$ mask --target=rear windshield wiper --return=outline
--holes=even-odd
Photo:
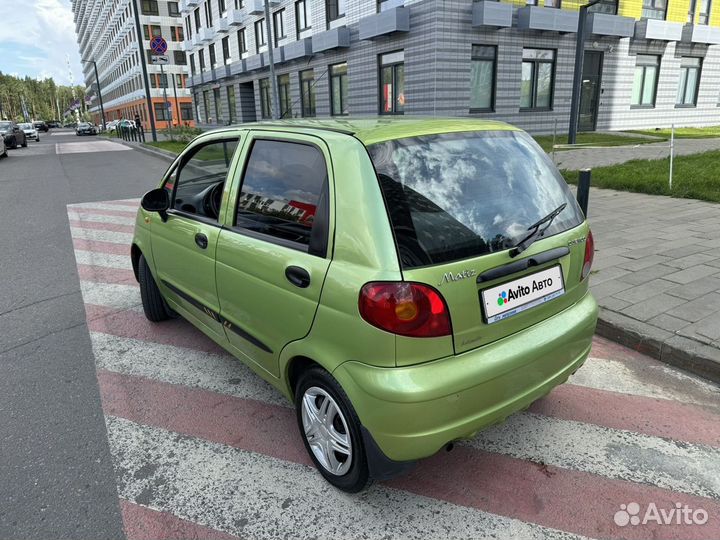
[[[567,203],[563,203],[563,204],[526,229],[531,233],[517,243],[509,252],[510,257],[515,257],[527,249],[539,237],[543,235],[546,230],[550,227],[554,219],[567,207]],[[544,228],[540,228],[544,223],[548,223]]]

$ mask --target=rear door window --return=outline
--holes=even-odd
[[[548,237],[579,225],[584,219],[567,185],[549,158],[527,134],[514,131],[497,132],[488,131],[435,135],[393,140],[371,145],[368,149],[376,170],[396,239],[402,266],[406,269],[444,263],[509,249],[529,233],[527,228],[566,202],[566,207],[547,230],[544,236]]]
[[[324,218],[327,184],[327,166],[322,152],[312,144],[286,141],[258,139],[253,144],[247,164],[238,200],[235,226],[249,231],[259,233],[288,245],[312,252],[325,242],[317,236],[325,232],[315,225],[319,217]]]

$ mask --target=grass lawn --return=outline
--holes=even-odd
[[[576,144],[584,144],[600,146],[617,146],[637,144],[644,144],[663,141],[660,139],[649,139],[642,137],[635,137],[611,134],[612,133],[601,133],[589,132],[587,133],[578,133],[576,140]],[[552,152],[553,139],[553,135],[534,136],[535,141],[548,153]],[[567,134],[558,134],[556,138],[556,144],[567,144]],[[558,151],[571,150],[569,149],[556,149]]]
[[[228,145],[226,154],[223,148],[213,145],[194,154],[193,159],[198,159],[202,161],[211,161],[224,160],[229,161],[232,157],[235,148],[231,145]],[[159,141],[157,142],[145,142],[146,145],[155,147],[177,154],[181,153],[189,143],[174,141]]]
[[[144,144],[162,149],[171,152],[175,154],[178,154],[188,145],[185,143],[174,141],[158,141],[156,142],[148,142],[144,143]]]
[[[675,128],[675,137],[680,138],[713,138],[720,137],[720,126],[712,126],[710,127],[697,128],[691,127]],[[632,131],[635,133],[639,133],[649,135],[656,135],[664,137],[668,139],[670,138],[671,131],[668,127],[667,129],[652,130]]]
[[[673,190],[668,189],[669,159],[653,160],[635,160],[613,166],[594,168],[592,172],[591,186],[658,195],[666,195],[682,198],[691,198],[720,203],[720,151],[711,151],[700,154],[676,157],[674,161]],[[570,183],[576,184],[578,171],[562,171],[563,176]]]

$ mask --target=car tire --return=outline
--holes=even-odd
[[[18,145],[16,136],[13,136],[12,143],[13,144],[9,147],[12,149],[17,149]]]
[[[166,305],[147,263],[143,255],[141,255],[139,260],[138,269],[141,297],[144,313],[147,319],[153,322],[161,322],[170,318],[166,309]]]
[[[317,366],[306,370],[300,377],[295,390],[295,403],[298,426],[306,449],[317,469],[326,480],[335,487],[347,493],[356,493],[362,491],[372,483],[369,473],[367,457],[361,433],[361,423],[347,395],[337,381],[325,370]],[[349,452],[333,450],[329,455],[323,443],[331,439],[341,443],[338,445]],[[324,409],[330,416],[325,422],[320,417]],[[316,443],[313,449],[309,437]],[[320,432],[313,432],[319,428]]]
[[[23,140],[22,147],[25,148],[28,146],[27,138],[25,137]]]

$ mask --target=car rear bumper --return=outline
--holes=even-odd
[[[596,324],[598,308],[595,299],[588,293],[573,306],[534,326],[485,346],[462,354],[418,365],[398,368],[380,368],[353,361],[343,363],[333,373],[349,396],[361,421],[386,457],[394,461],[409,461],[431,456],[450,441],[471,436],[479,430],[500,422],[513,413],[525,408],[563,382],[583,364],[589,353]]]

